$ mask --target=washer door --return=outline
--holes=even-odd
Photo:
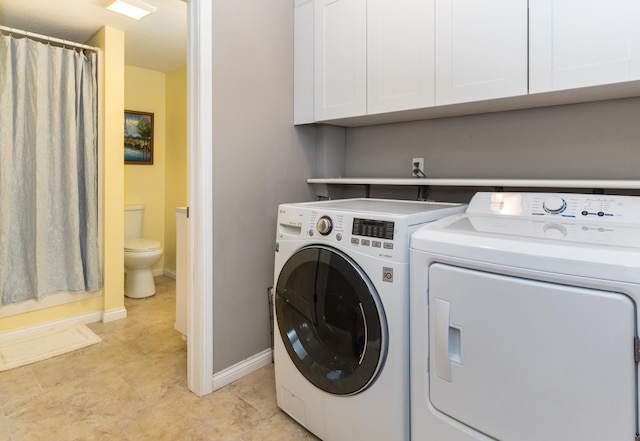
[[[277,281],[275,303],[279,331],[289,356],[303,376],[314,385],[327,392],[340,395],[352,395],[364,390],[375,380],[386,356],[387,335],[383,309],[374,286],[360,267],[344,253],[332,248],[321,246],[309,246],[299,250],[284,265]]]

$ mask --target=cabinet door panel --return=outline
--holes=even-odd
[[[487,0],[480,2],[472,0],[436,0],[436,105],[475,101],[527,94],[527,0]]]
[[[367,0],[367,30],[368,36],[367,45],[368,69],[367,74],[368,90],[367,109],[369,114],[431,106],[434,104],[434,0]]]
[[[315,8],[315,119],[320,121],[329,119],[363,115],[366,113],[366,2],[361,0],[316,0]]]
[[[640,79],[640,2],[633,0],[588,1],[580,0],[530,0],[530,93],[534,93],[568,89],[613,83]]]
[[[314,7],[313,0],[299,0],[295,2],[294,13],[294,124],[305,124],[315,122],[314,115]]]

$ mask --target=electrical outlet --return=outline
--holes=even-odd
[[[424,174],[424,158],[413,158],[412,161],[411,166],[412,176],[415,177],[425,177]],[[421,171],[423,173],[415,172],[413,171],[417,169]]]

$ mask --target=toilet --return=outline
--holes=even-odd
[[[124,219],[124,263],[126,275],[125,288],[125,296],[132,298],[143,298],[151,296],[155,294],[155,285],[152,270],[152,266],[159,261],[163,253],[162,245],[159,241],[142,238],[142,233],[144,206],[142,205],[125,206]]]

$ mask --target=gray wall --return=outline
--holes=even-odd
[[[346,129],[346,176],[410,177],[410,165],[412,157],[425,157],[426,176],[434,178],[555,178],[596,179],[640,179],[640,98],[625,99],[459,117]],[[372,188],[372,196],[416,197],[415,189]],[[432,196],[451,197],[446,190],[433,188]],[[350,189],[347,196],[361,196],[357,189]],[[472,194],[474,189],[463,189],[468,194]]]
[[[270,347],[267,288],[273,284],[273,264],[276,212],[278,203],[316,199],[316,193],[324,197],[326,189],[311,188],[304,183],[307,177],[340,174],[347,176],[409,177],[411,157],[424,157],[428,177],[639,179],[640,98],[356,128],[293,127],[293,46],[293,10],[291,2],[267,2],[260,0],[242,0],[233,2],[213,2],[213,93],[214,225],[214,371],[218,372]],[[371,196],[415,199],[415,188],[373,187]],[[477,189],[449,189],[435,188],[431,199],[466,200]],[[363,196],[362,188],[336,188],[332,197]]]
[[[213,3],[213,162],[214,244],[213,293],[214,371],[218,372],[270,347],[269,320],[267,290],[273,283],[273,263],[277,207],[279,203],[312,200],[313,192],[305,180],[315,172],[315,129],[311,127],[293,128],[293,4],[287,1],[240,0]]]

